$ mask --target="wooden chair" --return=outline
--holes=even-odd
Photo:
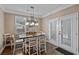
[[[39,44],[39,54],[41,54],[41,52],[45,51],[45,53],[47,53],[46,48],[46,41],[47,43],[46,36],[44,35],[40,35],[39,38],[39,42],[38,40]]]
[[[24,51],[24,44],[23,39],[19,39],[19,35],[12,35],[12,37],[14,41],[14,43],[13,54],[15,54],[15,51],[22,49],[23,53]]]
[[[34,36],[33,37],[31,36],[27,38],[27,40],[25,40],[25,53],[29,53],[29,55],[34,55],[34,54],[37,54],[38,55],[38,37],[35,37]],[[27,41],[28,40],[28,41]]]
[[[4,41],[3,39],[4,47],[9,46],[11,46],[11,49],[13,44],[12,45],[13,41],[13,40],[10,33],[6,33],[8,34],[4,34],[3,37]]]

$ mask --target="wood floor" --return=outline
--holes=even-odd
[[[43,52],[42,51],[41,55],[63,55],[63,54],[55,50],[57,49],[55,49],[56,47],[48,43],[47,44],[47,53]],[[12,47],[5,47],[1,55],[13,55],[13,49],[10,48]],[[23,50],[19,50],[15,52],[17,53],[14,55],[29,55],[24,53],[24,52],[21,51]]]

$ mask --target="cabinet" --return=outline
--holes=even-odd
[[[60,17],[59,18],[56,18],[49,21],[49,41],[51,41],[51,43],[55,45],[73,53],[72,53],[77,54],[79,53],[79,40],[78,40],[78,12]],[[53,30],[53,29],[55,29]],[[54,31],[55,30],[55,31]]]

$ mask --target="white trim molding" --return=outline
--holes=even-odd
[[[45,15],[41,16],[43,17],[47,17],[47,16],[55,13],[62,10],[72,6],[75,4],[72,5],[72,4],[69,5],[67,5],[67,6],[56,9],[50,12]]]
[[[6,8],[2,5],[0,5],[0,10],[1,8],[4,12],[16,14],[23,15],[27,16],[28,15],[32,15],[24,12],[23,12],[10,9]],[[48,13],[44,15],[38,15],[35,17],[45,17],[52,14],[62,10],[72,6],[75,4],[70,4],[63,7],[59,8],[58,8],[52,11],[51,11]]]

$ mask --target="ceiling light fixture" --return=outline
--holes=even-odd
[[[34,7],[33,6],[29,7],[31,8],[33,12],[31,16],[27,17],[26,26],[30,26],[28,27],[34,26],[38,26],[38,22],[35,18],[34,11]],[[30,19],[29,20],[29,18],[30,18]]]

